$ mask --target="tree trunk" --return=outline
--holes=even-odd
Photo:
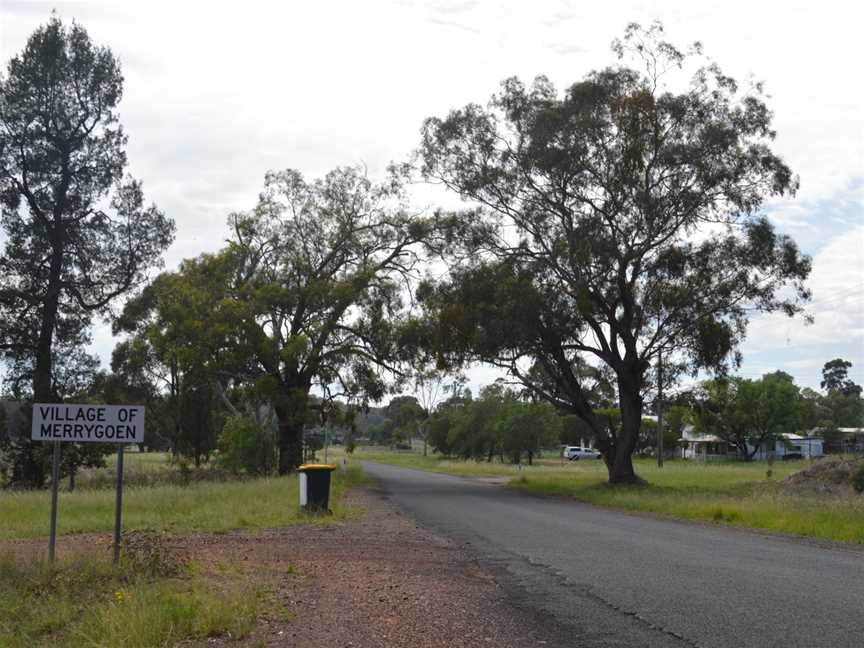
[[[52,386],[52,376],[53,372],[52,355],[53,336],[58,308],[58,297],[47,300],[43,315],[37,345],[33,379],[33,388],[34,402],[50,403],[55,401]]]
[[[55,227],[49,229],[52,250],[47,289],[40,322],[33,377],[33,390],[34,402],[48,403],[53,402],[55,398],[52,387],[53,368],[52,359],[53,338],[56,326],[60,300],[63,253],[63,232],[59,229],[59,215],[55,220]]]
[[[284,475],[295,471],[303,462],[303,425],[286,420],[284,421],[280,416],[279,425],[279,463],[278,470],[280,475]]]
[[[28,439],[22,442],[20,450],[21,455],[20,460],[13,463],[12,472],[12,483],[24,484],[39,488],[43,487],[47,478],[47,466],[45,458],[46,451],[42,444]],[[45,444],[49,449],[51,444]]]
[[[618,374],[619,400],[621,415],[621,429],[618,437],[612,447],[613,456],[606,461],[609,474],[609,483],[637,483],[641,481],[635,473],[632,461],[632,456],[637,443],[641,425],[643,403],[640,391],[640,382],[637,370],[633,369]]]
[[[282,403],[274,407],[278,423],[279,437],[279,456],[278,471],[281,476],[293,472],[303,463],[303,440],[308,398],[308,388],[294,388],[286,390],[287,396]]]
[[[76,468],[74,465],[70,467],[69,478],[69,492],[73,492],[75,487]]]

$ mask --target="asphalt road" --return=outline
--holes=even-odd
[[[566,645],[591,647],[775,647],[864,647],[864,551],[827,546],[746,531],[621,513],[555,498],[538,497],[465,478],[365,462],[366,471],[377,477],[384,492],[417,521],[470,546],[471,551],[492,570],[518,606],[542,612],[545,618],[566,630]]]

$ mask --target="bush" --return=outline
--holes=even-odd
[[[219,435],[217,445],[219,453],[217,457],[218,464],[228,470],[235,473],[244,472],[251,475],[263,475],[271,473],[276,466],[277,454],[277,447],[274,435],[266,430],[255,421],[242,417],[230,417],[226,421]]]
[[[857,470],[853,475],[852,480],[852,484],[854,489],[859,493],[864,493],[864,466],[860,466]]]

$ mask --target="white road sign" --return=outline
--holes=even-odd
[[[41,441],[112,443],[131,444],[144,442],[145,406],[133,405],[37,404],[33,405],[33,421],[30,439]]]

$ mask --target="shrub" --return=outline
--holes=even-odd
[[[125,565],[134,573],[144,575],[151,578],[177,577],[185,572],[187,564],[185,559],[174,552],[166,545],[164,533],[153,530],[132,530],[123,532],[121,542],[121,555]]]
[[[218,438],[217,446],[219,452],[217,459],[218,464],[231,472],[238,473],[243,472],[253,475],[262,475],[271,473],[276,466],[277,448],[275,437],[255,421],[242,417],[230,417],[226,421]]]
[[[860,466],[857,470],[852,477],[852,484],[854,489],[859,493],[864,493],[864,466]]]

